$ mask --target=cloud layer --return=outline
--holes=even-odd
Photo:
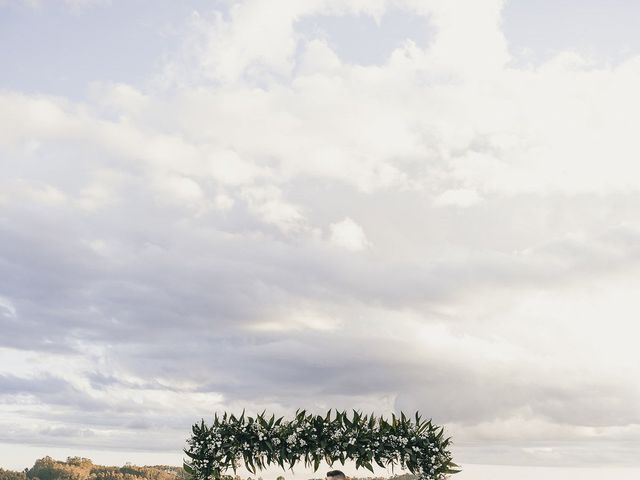
[[[0,442],[179,452],[192,422],[217,410],[272,410],[286,415],[300,406],[310,409],[357,408],[384,414],[417,409],[448,427],[462,461],[554,465],[635,464],[640,435],[640,359],[636,348],[640,251],[638,146],[634,128],[640,119],[640,56],[629,55],[614,65],[598,63],[579,53],[564,51],[539,64],[522,66],[501,30],[502,1],[382,1],[317,0],[282,2],[244,1],[212,11],[201,9],[185,19],[179,43],[141,85],[96,79],[84,99],[4,88],[0,98]],[[388,54],[381,63],[344,59],[323,27],[334,17],[371,30],[391,19],[412,18],[430,29],[429,41],[389,35]],[[73,11],[116,8],[101,2],[71,2]]]

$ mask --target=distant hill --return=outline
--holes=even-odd
[[[95,465],[90,459],[81,457],[68,457],[66,461],[58,461],[48,456],[37,460],[31,468],[21,472],[11,471],[0,469],[0,480],[178,480],[186,478],[185,472],[181,467],[163,466],[145,466],[141,467],[128,464],[121,467]]]
[[[33,467],[19,472],[7,470],[0,468],[0,480],[188,480],[188,474],[180,467],[159,465],[153,466],[138,466],[127,464],[121,467],[96,465],[90,459],[82,457],[68,457],[66,461],[56,460],[48,456],[35,461]],[[416,480],[416,475],[404,474],[387,477],[348,477],[349,480]],[[238,475],[226,475],[222,480],[244,480]],[[262,480],[261,476],[249,477],[246,480]],[[308,480],[326,480],[322,478]],[[281,475],[278,479],[285,479]]]
[[[25,480],[26,476],[24,472],[18,472],[6,470],[0,468],[0,480]]]

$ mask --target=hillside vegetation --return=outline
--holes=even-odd
[[[31,468],[21,472],[0,469],[0,480],[173,480],[185,478],[183,469],[179,467],[163,466],[146,466],[140,467],[127,464],[121,467],[95,465],[89,458],[75,457],[68,457],[66,461],[55,460],[48,456],[37,460]]]
[[[137,466],[129,464],[121,467],[96,465],[90,459],[81,457],[68,457],[66,461],[56,460],[48,456],[35,461],[34,466],[21,472],[0,469],[0,480],[188,480],[188,476],[182,467],[166,466],[161,465],[155,466]],[[409,474],[391,476],[392,480],[415,480],[416,476]],[[387,480],[387,477],[347,477],[351,480]],[[223,480],[245,480],[238,475],[232,476],[224,476]],[[262,480],[262,477],[248,477],[246,480]],[[277,480],[285,480],[285,476],[279,476]],[[323,477],[309,480],[325,480]]]

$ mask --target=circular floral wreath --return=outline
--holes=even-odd
[[[448,474],[458,473],[460,469],[452,460],[448,447],[451,438],[443,438],[444,428],[433,425],[431,421],[422,420],[419,414],[415,412],[415,422],[403,413],[397,418],[393,413],[391,422],[373,415],[363,415],[355,410],[351,419],[345,412],[336,411],[335,417],[331,419],[331,409],[325,416],[309,414],[299,408],[292,420],[269,418],[265,417],[265,412],[254,417],[245,416],[244,409],[240,418],[225,412],[221,418],[216,413],[212,424],[208,425],[203,421],[192,426],[192,436],[187,440],[188,448],[183,449],[189,460],[184,462],[184,469],[195,480],[218,480],[231,468],[235,473],[242,460],[251,473],[256,474],[256,469],[261,470],[272,464],[291,468],[304,457],[305,468],[312,465],[315,473],[323,459],[330,465],[339,460],[344,466],[345,460],[355,460],[356,468],[364,467],[373,472],[373,462],[384,468],[398,464],[422,480],[444,480]]]

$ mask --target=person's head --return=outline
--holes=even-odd
[[[345,475],[342,471],[338,470],[333,470],[328,472],[327,471],[326,478],[328,480],[346,480],[346,476]]]

